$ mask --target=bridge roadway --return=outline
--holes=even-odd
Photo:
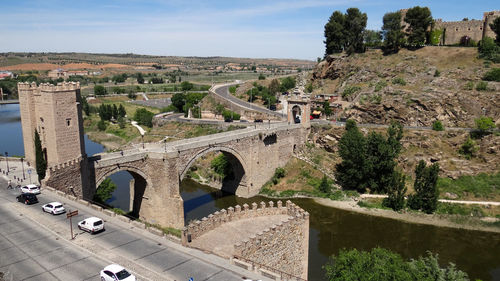
[[[225,259],[193,249],[185,248],[173,242],[153,235],[143,230],[135,228],[129,224],[110,217],[103,217],[102,213],[47,191],[38,196],[40,203],[28,206],[14,201],[18,190],[6,190],[7,180],[4,175],[0,180],[0,271],[5,274],[4,280],[98,280],[99,271],[110,263],[118,263],[129,269],[141,280],[187,280],[192,277],[196,280],[240,280],[244,277],[263,280],[267,279],[229,264]],[[67,210],[79,209],[79,215],[73,218],[73,230],[76,235],[75,240],[70,240],[70,232],[66,215],[52,216],[41,211],[41,205],[53,201],[62,202]],[[93,235],[77,230],[77,222],[89,216],[99,216],[105,220],[106,231]]]
[[[123,156],[121,151],[96,154],[90,157],[90,160],[97,160],[97,166],[104,165],[107,160],[115,160],[118,158],[125,158],[121,161],[130,161],[129,157],[142,157],[146,154],[151,153],[156,153],[160,154],[165,153],[176,153],[185,150],[200,147],[220,144],[236,140],[259,135],[259,134],[268,134],[273,132],[300,128],[301,124],[288,124],[284,121],[279,123],[264,123],[243,129],[215,134],[193,138],[180,140],[169,142],[148,143],[140,144],[135,144],[129,149],[123,151]]]

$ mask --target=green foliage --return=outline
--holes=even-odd
[[[144,82],[145,81],[143,76],[142,73],[138,72],[136,75],[137,77],[137,81],[139,84],[143,84]]]
[[[373,48],[376,47],[380,47],[382,44],[382,31],[370,30],[365,30],[363,33],[363,39],[366,46],[367,47]]]
[[[264,74],[260,73],[258,77],[258,80],[265,80],[266,78]]]
[[[401,12],[392,12],[390,13],[386,13],[383,18],[383,23],[382,30],[384,34],[384,39],[385,37],[383,48],[385,54],[393,53],[397,53],[404,42],[404,33],[402,32],[401,19]]]
[[[464,87],[465,90],[473,90],[474,88],[474,82],[470,81],[468,81]]]
[[[494,23],[489,24],[489,25],[492,30],[496,35],[496,43],[500,45],[500,17],[498,17],[492,22]]]
[[[184,94],[182,93],[177,93],[173,95],[171,99],[172,104],[177,110],[175,111],[179,112],[183,112],[183,109],[186,101],[184,100],[186,99]]]
[[[434,73],[434,77],[439,77],[440,76],[440,72],[437,68]]]
[[[231,94],[235,94],[236,92],[236,88],[237,90],[236,86],[230,86],[229,89],[228,89]]]
[[[344,90],[341,95],[342,95],[343,99],[344,98],[348,97],[362,89],[358,86],[346,86]]]
[[[273,95],[280,91],[281,87],[281,84],[279,80],[277,79],[272,79],[270,83],[268,88],[271,95]]]
[[[432,130],[437,131],[444,131],[444,127],[441,121],[437,120],[432,123]]]
[[[475,156],[476,151],[477,153],[478,147],[475,141],[469,137],[468,138],[462,145],[459,150],[459,153],[465,156],[466,159],[470,159]]]
[[[378,81],[375,86],[375,92],[377,92],[381,90],[387,86],[387,82],[383,80],[382,81]]]
[[[121,117],[125,117],[126,115],[126,111],[123,105],[121,103],[118,108],[118,116]]]
[[[90,116],[90,107],[86,99],[86,98],[81,96],[80,98],[80,102],[82,106],[82,110],[85,114],[86,116]]]
[[[495,128],[495,124],[492,118],[490,117],[484,116],[479,117],[481,118],[475,119],[475,124],[477,129],[482,132],[486,132],[487,131]]]
[[[396,85],[397,84],[404,86],[406,85],[406,81],[402,78],[400,77],[396,77],[392,79],[392,84]]]
[[[406,261],[398,254],[386,249],[377,247],[368,252],[355,249],[349,250],[344,249],[340,250],[338,255],[330,257],[329,262],[323,266],[326,272],[327,280],[343,281],[362,280],[382,280],[405,281],[409,280],[422,281],[440,280],[445,281],[462,281],[469,280],[466,273],[456,269],[455,265],[451,263],[445,268],[440,268],[438,260],[438,256],[428,252],[428,256],[419,258],[415,260]]]
[[[436,209],[438,200],[439,192],[437,185],[437,181],[439,172],[439,166],[436,162],[427,168],[425,161],[420,160],[415,170],[415,179],[414,186],[415,194],[409,195],[408,198],[408,204],[411,209],[417,210],[421,210],[429,214],[433,213]]]
[[[329,20],[325,26],[324,32],[325,40],[324,42],[326,46],[325,55],[345,51],[349,54],[356,52],[364,52],[364,48],[363,35],[366,27],[367,17],[366,13],[362,13],[356,8],[348,8],[346,14],[341,13],[340,11],[336,11],[330,16]]]
[[[128,98],[134,100],[135,100],[137,96],[136,93],[131,92],[130,91],[127,95]]]
[[[287,91],[290,89],[294,88],[296,85],[296,81],[294,77],[288,76],[286,77],[281,79],[281,89],[279,89],[283,92]]]
[[[121,83],[125,82],[128,76],[126,73],[121,73],[123,74],[114,75],[111,80],[117,84],[117,83]]]
[[[439,45],[443,34],[443,30],[441,29],[432,29],[432,31],[430,33],[430,44],[435,46]]]
[[[484,81],[481,81],[476,84],[476,90],[479,91],[484,91],[488,90],[488,83]]]
[[[181,87],[182,91],[188,91],[193,89],[194,87],[195,86],[191,83],[187,81],[183,81],[181,84]]]
[[[108,104],[101,104],[98,109],[99,115],[101,120],[104,121],[110,121],[113,117],[113,109],[112,105]]]
[[[500,62],[500,46],[498,46],[492,38],[485,36],[478,47],[479,57],[485,59],[490,60],[494,62]]]
[[[327,193],[327,194],[331,192],[331,184],[326,176],[323,176],[323,177],[319,186],[319,191],[323,193]]]
[[[407,189],[405,185],[406,178],[404,174],[396,171],[394,171],[392,175],[391,180],[387,187],[388,197],[383,199],[383,206],[390,208],[396,211],[403,209],[405,204],[405,196]]]
[[[430,11],[428,7],[415,6],[415,7],[408,9],[404,21],[409,24],[407,32],[409,32],[408,39],[408,43],[410,46],[417,47],[423,46],[426,43],[427,31],[433,22],[432,16]]]
[[[313,84],[310,82],[308,82],[305,87],[305,91],[308,93],[312,93],[313,89]]]
[[[210,164],[211,167],[217,175],[218,175],[223,179],[230,175],[230,174],[232,170],[230,163],[227,158],[223,153],[221,153],[213,159]]]
[[[228,110],[223,110],[222,115],[225,120],[229,119],[234,120],[240,120],[241,116],[241,115],[235,112]]]
[[[46,174],[47,165],[47,161],[45,158],[43,151],[39,134],[35,128],[34,144],[35,148],[35,154],[36,170],[38,177],[39,181],[40,181],[45,178]]]
[[[271,180],[272,183],[274,184],[278,184],[279,180],[279,179],[283,178],[286,174],[286,170],[284,168],[278,167],[280,168],[276,168],[275,172]]]
[[[484,217],[485,215],[484,211],[478,205],[474,206],[461,204],[447,203],[443,203],[439,202],[438,205],[436,212],[438,214],[457,215],[475,217]]]
[[[117,120],[118,122],[119,127],[120,129],[124,129],[126,125],[126,121],[125,118],[120,116]]]
[[[102,120],[101,120],[97,123],[97,127],[99,131],[105,131],[107,127],[107,125],[106,121]]]
[[[151,78],[151,83],[154,84],[163,84],[164,82],[163,78],[159,77],[155,77]]]
[[[101,85],[96,85],[94,88],[94,94],[97,95],[106,95],[107,93],[107,91],[105,87]]]
[[[461,176],[455,180],[447,177],[439,178],[437,183],[440,191],[443,192],[451,192],[458,195],[460,199],[460,197],[466,196],[471,194],[475,197],[480,198],[494,198],[500,194],[500,171],[495,174],[491,174],[481,173],[477,175],[473,176]]]
[[[328,101],[324,101],[323,104],[323,111],[326,116],[331,116],[333,112],[332,111],[330,107],[330,103]]]
[[[154,116],[154,113],[147,110],[148,109],[142,108],[138,108],[135,113],[134,116],[134,120],[138,122],[141,125],[143,125],[151,128],[153,124],[152,125],[152,120]]]
[[[93,200],[102,204],[106,204],[106,201],[110,199],[111,198],[113,193],[117,187],[115,183],[109,178],[106,178],[99,186],[97,189],[95,194]]]
[[[494,68],[490,70],[483,76],[483,80],[489,81],[493,81],[500,82],[500,68]]]

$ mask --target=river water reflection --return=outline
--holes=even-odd
[[[472,281],[478,278],[485,280],[500,280],[500,235],[496,233],[481,232],[406,223],[400,221],[366,215],[323,206],[315,203],[312,199],[293,199],[294,202],[310,213],[309,274],[309,280],[325,280],[324,273],[322,266],[328,261],[328,257],[333,254],[338,254],[339,249],[346,248],[356,248],[360,250],[367,250],[378,246],[388,248],[400,254],[406,258],[415,258],[429,251],[439,254],[439,258],[442,265],[452,262],[457,264],[458,268],[467,272]],[[181,182],[181,195],[184,201],[185,218],[186,222],[204,217],[218,210],[232,206],[261,201],[269,202],[269,199],[259,196],[247,199],[236,197],[186,179]],[[0,152],[8,151],[10,155],[23,155],[22,137],[19,114],[19,105],[0,105]],[[129,200],[128,182],[132,177],[126,171],[112,175],[112,180],[119,186],[109,203],[128,210]],[[85,141],[87,154],[91,155],[105,150],[102,146],[91,141],[86,136]]]

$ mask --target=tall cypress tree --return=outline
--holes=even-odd
[[[47,162],[43,154],[43,151],[41,143],[40,137],[36,129],[35,130],[35,139],[34,137],[36,164],[36,169],[38,176],[39,181],[40,181],[45,178],[47,166]]]

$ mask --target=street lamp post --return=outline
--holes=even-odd
[[[144,135],[142,134],[141,133],[142,145],[143,150],[145,148],[144,143]]]
[[[24,159],[22,156],[20,160],[21,160],[23,175],[23,180],[27,179],[25,177],[24,164],[23,163]]]
[[[6,158],[7,171],[7,175],[9,173],[9,169],[8,158],[8,152],[5,152]]]

